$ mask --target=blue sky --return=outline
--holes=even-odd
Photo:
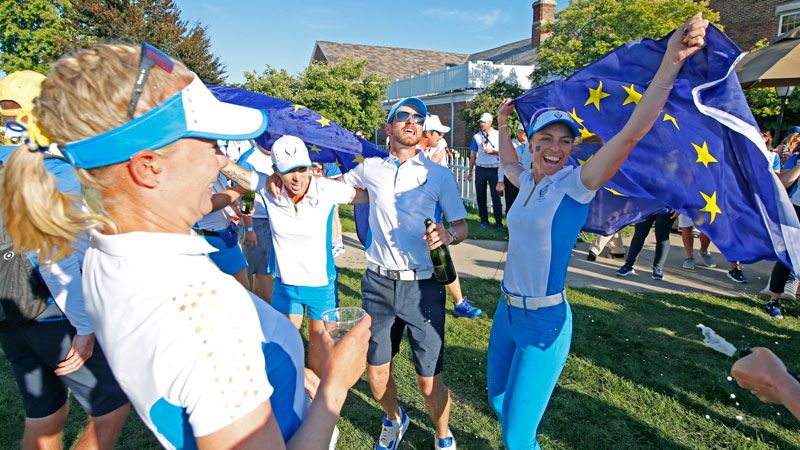
[[[315,41],[319,40],[437,50],[464,53],[472,53],[529,37],[532,20],[531,1],[523,0],[496,1],[482,0],[437,1],[411,0],[393,2],[378,0],[329,1],[309,0],[279,1],[269,0],[175,0],[182,11],[182,17],[190,22],[199,21],[208,27],[213,51],[227,67],[229,83],[244,81],[243,72],[255,70],[259,72],[267,65],[294,73],[301,72],[309,62]],[[557,0],[559,9],[567,5],[569,0]]]

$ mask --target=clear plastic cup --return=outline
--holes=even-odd
[[[362,308],[354,307],[340,307],[325,311],[321,315],[326,330],[335,341],[339,341],[345,335],[357,324],[365,317],[366,313]]]

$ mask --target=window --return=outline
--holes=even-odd
[[[779,26],[779,33],[777,34],[782,34],[792,30],[800,25],[800,11],[780,15]]]

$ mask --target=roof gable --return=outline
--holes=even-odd
[[[465,54],[426,50],[391,47],[342,43],[326,41],[317,41],[312,56],[312,61],[321,61],[335,63],[346,57],[368,60],[367,71],[382,74],[391,81],[443,69],[449,65],[459,65],[465,63],[469,55]]]
[[[533,65],[536,63],[537,53],[536,49],[532,48],[530,38],[528,38],[469,55],[468,61],[490,61],[496,64],[521,65]]]

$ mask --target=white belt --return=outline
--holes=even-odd
[[[423,280],[431,278],[433,275],[433,269],[403,270],[393,270],[385,268],[371,262],[368,262],[368,270],[386,278],[397,281],[406,281]]]
[[[528,310],[535,310],[540,308],[558,305],[564,301],[565,297],[565,291],[546,296],[536,297],[516,296],[518,295],[509,294],[503,291],[502,296],[507,305]]]

